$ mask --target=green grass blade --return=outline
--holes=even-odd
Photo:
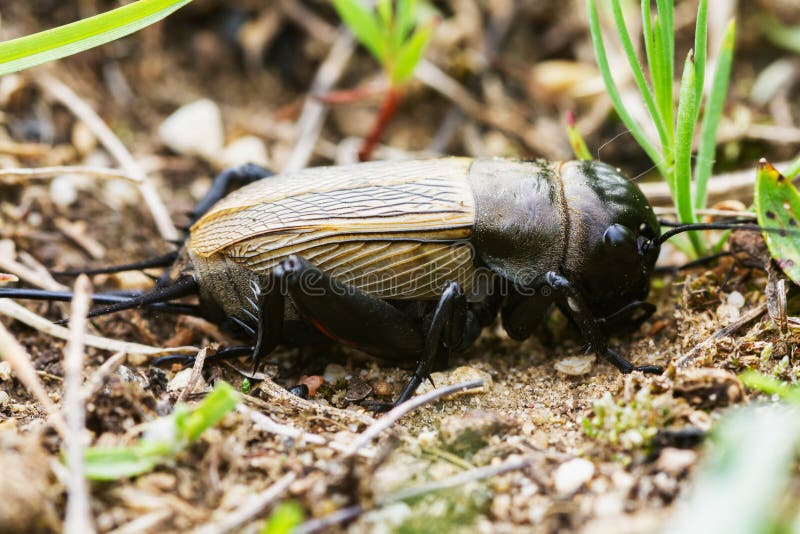
[[[348,27],[360,43],[381,63],[385,60],[387,52],[382,30],[374,13],[369,10],[358,0],[332,0],[333,5],[339,16]]]
[[[225,382],[219,381],[215,386],[213,391],[209,394],[198,407],[179,421],[176,421],[183,438],[190,442],[195,441],[208,428],[214,425],[223,417],[236,406],[239,401],[239,395],[234,388]]]
[[[595,1],[588,0],[587,5],[591,36],[598,66],[614,108],[622,121],[642,148],[658,168],[662,175],[667,176],[664,162],[659,153],[653,145],[647,138],[642,129],[633,119],[624,106],[618,89],[613,79],[603,41]]]
[[[566,119],[568,136],[570,144],[576,157],[581,160],[591,160],[592,158],[584,139],[576,127],[575,117],[572,111],[568,111]]]
[[[0,76],[25,69],[80,52],[125,36],[160,20],[192,0],[140,0],[119,8],[69,24],[27,36],[0,43]]]
[[[691,194],[691,175],[692,171],[691,160],[693,135],[697,119],[696,84],[695,62],[691,50],[685,62],[680,88],[677,115],[675,151],[675,167],[674,171],[675,187],[674,201],[681,221],[687,223],[696,222],[696,216]],[[695,251],[698,255],[702,254],[704,247],[699,235],[695,232],[690,232],[689,236]]]
[[[627,29],[619,0],[612,0],[612,8],[617,30],[637,86],[656,127],[659,137],[661,143],[662,149],[668,146],[668,137],[663,119],[655,103],[653,93],[648,85],[640,62],[634,50],[630,35]]]
[[[695,38],[695,44],[694,48],[695,56],[696,86],[696,101],[698,104],[702,101],[702,97],[704,88],[704,80],[706,64],[707,48],[707,0],[700,0],[696,19]]]
[[[417,7],[416,0],[398,0],[396,4],[395,26],[392,46],[394,50],[399,50],[413,28],[415,23],[414,19]]]
[[[769,41],[778,46],[795,53],[800,54],[800,25],[790,26],[783,26],[777,18],[773,16],[759,18],[759,25],[762,31]]]
[[[399,51],[391,74],[392,83],[397,85],[406,82],[413,74],[413,72],[423,55],[432,34],[434,27],[434,23],[429,23],[419,27],[417,29]]]
[[[730,77],[733,55],[736,28],[735,21],[731,20],[726,29],[718,58],[706,107],[703,118],[701,129],[700,143],[695,164],[695,183],[694,206],[696,210],[705,208],[707,200],[707,184],[713,168],[717,129],[721,117],[727,93]]]
[[[673,99],[673,84],[672,73],[668,65],[668,51],[665,47],[663,40],[664,29],[661,19],[657,17],[653,23],[653,63],[651,67],[651,76],[653,83],[656,101],[667,130],[668,146],[664,148],[664,155],[671,160],[674,156],[674,122]]]
[[[796,175],[800,174],[800,155],[790,165],[783,174],[789,179],[793,179]]]

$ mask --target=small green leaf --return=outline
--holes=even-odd
[[[276,507],[268,519],[264,527],[261,531],[261,534],[290,534],[304,519],[304,510],[296,501],[284,501]]]
[[[800,174],[800,156],[798,156],[789,166],[786,170],[784,174],[789,179],[794,179],[796,175]]]
[[[87,449],[84,456],[85,472],[88,479],[93,480],[116,480],[136,476],[150,471],[168,458],[172,451],[168,445],[158,445],[143,441],[132,447],[92,447]]]
[[[568,111],[566,120],[569,141],[575,155],[578,159],[585,160],[591,160],[592,158],[584,139],[576,127],[574,115],[572,111]]]
[[[139,0],[119,8],[69,24],[27,36],[0,43],[0,76],[28,68],[80,52],[125,36],[160,20],[192,0]]]
[[[797,234],[800,230],[800,194],[795,186],[776,169],[763,158],[759,163],[756,178],[754,201],[759,225],[765,228],[779,230],[762,233],[772,257],[790,279],[796,284],[800,285],[800,239]]]
[[[413,72],[423,55],[432,34],[434,27],[434,23],[431,23],[418,27],[409,39],[403,46],[398,53],[391,74],[391,80],[393,84],[401,84],[411,78]]]
[[[765,17],[760,20],[760,26],[766,38],[776,45],[796,53],[800,54],[800,25],[790,26],[785,26],[781,25],[778,19],[774,17]]]
[[[332,0],[335,8],[339,16],[344,22],[363,46],[368,49],[373,56],[380,62],[384,61],[386,57],[386,48],[381,27],[375,14],[368,9],[358,0]]]
[[[800,389],[796,386],[792,386],[787,383],[775,378],[753,370],[748,370],[743,373],[739,377],[743,385],[750,389],[756,390],[771,396],[776,395],[783,400],[789,402],[796,404],[800,404]]]
[[[216,423],[237,404],[239,397],[235,390],[226,382],[218,382],[213,390],[198,407],[191,411],[184,405],[178,405],[170,416],[159,418],[149,423],[146,435],[131,447],[90,447],[85,451],[84,458],[87,478],[94,480],[112,480],[135,476],[148,472],[168,460],[198,438],[204,430]]]
[[[219,381],[212,392],[211,392],[195,410],[185,416],[179,425],[179,430],[183,438],[191,442],[195,441],[206,429],[214,425],[223,417],[236,406],[239,400],[239,395],[234,388],[225,382]]]

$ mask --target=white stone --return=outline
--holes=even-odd
[[[592,478],[595,472],[595,467],[593,463],[585,459],[579,458],[575,458],[560,465],[555,472],[554,477],[554,483],[557,493],[562,497],[569,497],[575,493],[586,483]]]
[[[57,205],[61,207],[67,207],[74,203],[78,197],[78,192],[75,181],[71,175],[61,175],[51,180],[49,189],[51,200]]]
[[[222,156],[222,162],[226,167],[231,166],[237,166],[249,163],[253,163],[267,168],[271,167],[266,147],[262,140],[255,136],[244,136],[234,141],[225,147]]]
[[[192,372],[191,368],[180,370],[167,385],[167,391],[171,393],[176,393],[178,394],[184,390],[188,385]],[[190,393],[206,391],[207,387],[207,384],[201,375],[198,379],[194,389]]]
[[[680,449],[669,447],[662,450],[657,460],[655,465],[657,469],[675,477],[679,476],[695,463],[697,459],[697,453],[689,449]]]
[[[739,291],[734,291],[728,295],[727,300],[727,304],[735,308],[740,309],[744,306],[745,302],[745,298]]]
[[[326,383],[335,384],[339,381],[345,379],[347,374],[346,369],[342,366],[338,364],[333,363],[327,365],[324,370],[323,377]]]
[[[554,366],[557,371],[570,376],[577,376],[589,373],[596,358],[593,354],[591,355],[566,357],[557,361]]]
[[[211,160],[215,160],[220,156],[224,142],[224,134],[221,113],[217,105],[209,99],[201,99],[182,106],[167,118],[159,127],[158,134],[164,144],[172,150],[182,155],[195,155]]]

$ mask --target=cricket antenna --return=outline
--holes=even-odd
[[[158,287],[153,290],[134,297],[131,297],[124,301],[116,303],[90,311],[87,317],[90,318],[113,313],[124,310],[146,306],[158,303],[166,303],[171,300],[193,294],[197,294],[199,285],[196,280],[190,276],[185,276],[168,285]]]
[[[81,274],[93,275],[98,274],[106,274],[160,267],[166,267],[174,263],[178,256],[178,250],[157,257],[128,264],[110,266],[89,270],[85,269],[61,271],[54,271],[50,273],[56,276],[77,276]]]
[[[676,235],[690,231],[699,230],[736,230],[758,232],[778,233],[782,236],[793,234],[800,234],[800,232],[789,230],[782,228],[774,228],[764,227],[754,224],[747,224],[751,221],[746,220],[737,220],[708,223],[698,223],[680,224],[674,227],[655,238],[646,242],[646,248],[654,248],[659,246]]]

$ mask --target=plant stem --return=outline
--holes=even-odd
[[[402,91],[397,86],[391,86],[388,91],[381,105],[377,118],[365,140],[363,145],[358,155],[360,161],[367,161],[371,159],[371,155],[381,138],[389,122],[394,115],[402,99],[403,95]]]

